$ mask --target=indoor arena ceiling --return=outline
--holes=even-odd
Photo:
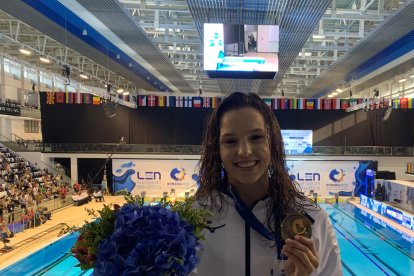
[[[385,51],[389,46],[414,31],[414,1],[376,0],[218,0],[62,0],[56,1],[0,0],[0,51],[8,56],[17,57],[55,72],[60,72],[63,64],[72,66],[72,77],[77,78],[82,71],[90,77],[82,82],[95,86],[111,83],[116,87],[123,87],[130,91],[147,92],[161,91],[193,95],[201,93],[223,95],[233,91],[252,91],[265,96],[280,96],[282,92],[288,97],[321,97],[339,86],[346,87],[363,76],[361,66]],[[280,25],[279,71],[273,80],[224,79],[210,79],[203,70],[203,23],[220,23],[234,24]],[[23,46],[32,50],[36,55],[22,57],[18,50]],[[52,62],[46,66],[38,61],[39,54],[52,58]],[[393,76],[403,73],[391,67],[387,75]],[[409,60],[401,60],[412,70],[412,54]]]

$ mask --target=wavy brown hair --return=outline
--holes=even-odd
[[[279,124],[273,112],[261,98],[256,93],[251,93],[245,94],[238,91],[227,96],[211,114],[208,121],[203,140],[201,150],[201,157],[199,167],[200,186],[196,193],[196,198],[207,203],[211,208],[219,213],[223,211],[224,195],[220,192],[228,190],[228,184],[226,173],[222,174],[222,168],[219,148],[220,128],[221,120],[225,113],[231,110],[247,107],[251,107],[260,112],[264,119],[265,124],[267,128],[271,161],[271,169],[269,175],[269,179],[267,217],[267,224],[274,235],[280,236],[280,226],[282,218],[287,214],[302,212],[306,206],[315,205],[299,191],[297,186],[292,181],[286,169],[286,164],[283,143]]]

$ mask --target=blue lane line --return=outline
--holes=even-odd
[[[340,234],[349,242],[359,251],[368,259],[377,267],[386,275],[391,275],[388,273],[379,265],[368,255],[362,250],[348,237],[341,231],[340,232],[339,228],[334,225],[333,224],[334,229]]]

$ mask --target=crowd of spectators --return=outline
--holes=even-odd
[[[51,218],[51,214],[46,207],[41,206],[41,203],[47,200],[60,198],[63,202],[66,199],[68,192],[67,184],[62,181],[62,176],[58,174],[55,175],[46,169],[40,170],[33,167],[22,158],[16,157],[5,148],[0,146],[0,227],[7,228],[7,224],[22,223],[24,228],[38,226]],[[5,236],[2,230],[2,237]]]

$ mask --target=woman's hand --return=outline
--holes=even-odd
[[[310,239],[297,235],[293,239],[287,239],[283,248],[282,253],[289,258],[288,259],[285,264],[284,271],[287,276],[305,275],[309,275],[317,269],[319,265],[319,257],[316,251],[314,242]]]

